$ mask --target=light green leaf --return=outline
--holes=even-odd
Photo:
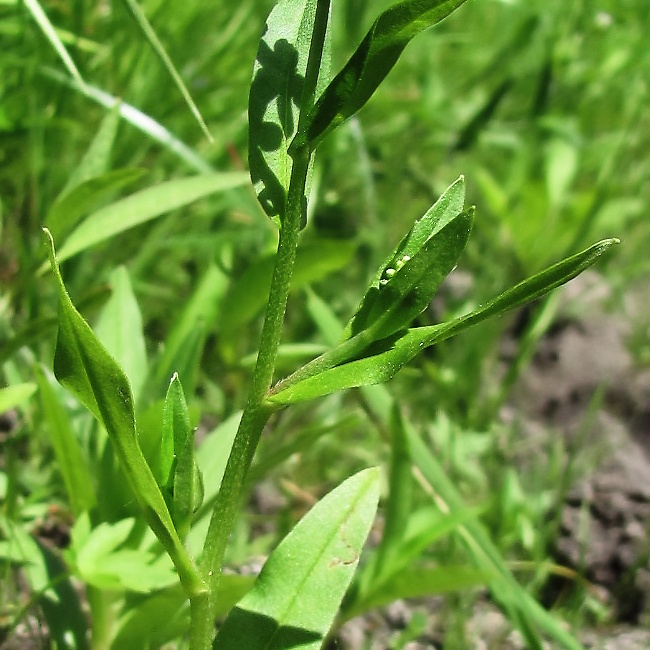
[[[27,383],[16,384],[0,389],[0,413],[3,413],[11,409],[22,405],[29,400],[32,395],[36,392],[37,384],[25,382]]]
[[[68,259],[88,248],[127,230],[175,209],[186,206],[194,201],[214,193],[220,192],[244,185],[248,182],[247,174],[238,172],[228,172],[170,180],[131,195],[99,210],[87,218],[69,236],[58,255],[59,262]]]
[[[228,285],[228,275],[212,264],[208,268],[192,296],[183,307],[166,341],[161,356],[152,366],[150,376],[147,381],[147,393],[157,400],[168,387],[171,376],[177,371],[188,394],[194,394],[195,380],[206,336],[209,331],[218,325],[221,313],[221,304]]]
[[[134,182],[143,176],[144,170],[127,168],[111,171],[96,177],[84,180],[57,199],[52,206],[46,218],[46,224],[56,238],[67,236],[70,232],[89,211],[95,208],[104,200],[111,197],[114,192]]]
[[[249,98],[249,164],[251,175],[260,203],[270,217],[284,214],[293,161],[288,152],[289,146],[297,130],[301,112],[304,108],[303,97],[303,87],[310,47],[313,37],[318,0],[279,0],[268,17],[265,31],[260,41],[255,64]],[[329,78],[329,36],[326,36],[322,60],[316,88],[317,94],[321,92]]]
[[[93,507],[96,501],[94,484],[88,468],[88,463],[75,436],[68,416],[59,398],[44,371],[40,366],[35,366],[34,370],[46,421],[49,436],[57,462],[57,468],[61,473],[68,493],[73,514],[77,516]]]
[[[121,549],[132,530],[135,521],[132,517],[112,524],[103,523],[96,527],[84,539],[83,545],[73,548],[68,555],[73,560],[80,578],[86,583],[101,589],[125,589],[145,593],[173,584],[177,579],[168,557],[164,555],[158,558],[151,552],[138,549]]]
[[[55,352],[54,367],[56,378],[77,397],[105,428],[113,444],[113,448],[133,493],[142,509],[145,519],[172,558],[187,589],[200,589],[196,583],[198,576],[176,532],[162,494],[149,467],[144,458],[138,442],[134,413],[133,399],[128,381],[122,370],[101,344],[88,325],[74,307],[66,291],[55,255],[54,243],[48,230],[44,229],[48,238],[50,262],[57,284],[59,299],[59,333]]]
[[[356,474],[322,499],[298,524],[280,544],[268,559],[254,587],[232,611],[220,631],[213,646],[215,650],[265,649],[274,650],[297,648],[304,650],[315,650],[321,647],[324,638],[332,623],[358,563],[360,553],[374,517],[379,495],[379,470],[374,468]]]
[[[146,349],[141,312],[132,288],[128,270],[122,266],[115,269],[111,274],[109,279],[112,290],[112,294],[102,311],[96,327],[96,335],[109,353],[119,364],[125,373],[131,386],[134,398],[137,402],[147,371],[147,360]]]
[[[119,107],[117,105],[106,114],[88,149],[77,167],[70,176],[59,198],[64,196],[79,185],[94,178],[100,177],[107,173],[110,168],[110,157],[120,120]]]
[[[389,380],[406,364],[425,348],[448,338],[490,317],[500,315],[539,297],[554,288],[572,279],[591,265],[618,240],[610,239],[600,242],[580,253],[566,259],[525,280],[487,303],[479,309],[448,322],[433,326],[411,329],[404,334],[379,341],[368,349],[366,357],[324,370],[293,383],[290,376],[285,382],[281,382],[267,399],[274,404],[288,404],[326,395],[344,389],[380,383]]]
[[[293,146],[308,145],[313,148],[332,130],[354,114],[366,103],[398,60],[402,52],[411,39],[422,31],[438,23],[466,1],[464,0],[404,0],[391,7],[380,15],[348,62],[327,87],[310,113],[306,131],[298,136]]]

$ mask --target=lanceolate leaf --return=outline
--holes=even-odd
[[[406,255],[393,266],[387,269],[385,278],[381,279],[378,288],[372,287],[369,292],[352,324],[352,335],[367,329],[371,332],[373,340],[384,338],[410,325],[413,319],[427,307],[440,284],[453,269],[468,240],[473,220],[473,209],[468,213],[461,213],[411,255]]]
[[[283,214],[293,161],[287,151],[297,129],[302,105],[303,86],[316,14],[318,0],[280,0],[269,15],[264,35],[261,39],[254,68],[249,98],[249,161],[251,176],[261,204],[268,215],[272,217]],[[317,94],[323,89],[328,80],[329,68],[329,38],[326,38],[317,88]]]
[[[231,172],[219,174],[212,174],[171,180],[143,190],[102,208],[83,221],[69,236],[58,255],[60,261],[65,260],[88,248],[127,230],[175,209],[185,206],[196,200],[217,192],[229,190],[247,182],[247,177],[244,173]]]
[[[349,388],[380,383],[392,378],[401,368],[425,348],[446,339],[487,318],[502,314],[539,297],[550,290],[572,279],[591,265],[618,240],[610,239],[601,241],[588,249],[564,260],[527,279],[503,293],[477,310],[448,322],[433,326],[411,329],[402,336],[377,342],[363,358],[328,369],[294,383],[289,378],[280,385],[277,393],[272,392],[268,399],[274,404],[288,404],[321,396]]]
[[[66,292],[55,255],[54,243],[48,230],[44,230],[48,238],[50,263],[58,285],[59,303],[59,333],[55,352],[54,369],[57,379],[77,397],[105,427],[113,444],[114,449],[134,495],[142,507],[146,520],[176,564],[182,580],[196,574],[176,532],[162,494],[149,467],[144,458],[137,439],[133,400],[129,383],[120,367],[100,343],[89,326],[77,311]],[[197,585],[185,585],[193,588]]]
[[[379,471],[375,468],[362,471],[347,480],[318,503],[285,538],[268,559],[253,589],[231,612],[219,633],[213,648],[217,650],[275,650],[297,648],[304,650],[316,650],[321,647],[324,637],[332,623],[358,563],[361,550],[375,515],[379,494]]]
[[[402,0],[380,15],[348,62],[326,89],[311,112],[307,130],[296,144],[308,144],[313,147],[329,132],[359,110],[368,100],[395,64],[409,41],[420,32],[438,23],[466,1],[464,0]]]

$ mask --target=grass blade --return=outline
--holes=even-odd
[[[153,219],[172,210],[185,206],[203,197],[244,185],[249,181],[247,175],[242,172],[232,172],[170,180],[131,195],[99,210],[87,218],[71,233],[58,254],[58,259],[61,263],[82,251],[129,229]]]
[[[39,3],[38,0],[24,0],[24,4],[48,40],[63,62],[68,71],[77,83],[83,88],[85,88],[85,83],[74,62],[57,34],[55,29]]]
[[[123,0],[125,5],[135,20],[138,26],[156,54],[164,65],[181,94],[190,111],[200,126],[208,140],[213,143],[213,139],[203,118],[198,109],[181,77],[145,15],[135,0]]]

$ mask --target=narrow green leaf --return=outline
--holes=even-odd
[[[58,255],[59,262],[68,259],[88,248],[127,230],[175,209],[186,206],[194,201],[212,194],[241,186],[248,182],[247,174],[238,172],[230,172],[170,180],[131,195],[95,212],[80,224],[67,239]]]
[[[289,146],[297,131],[303,104],[303,88],[310,48],[314,31],[318,0],[279,0],[268,17],[265,31],[260,42],[254,67],[249,99],[249,164],[251,175],[260,203],[270,217],[284,214],[293,161],[288,152]],[[316,89],[319,94],[329,80],[329,38],[327,34]]]
[[[110,170],[110,157],[120,120],[119,105],[117,105],[106,114],[87,151],[79,164],[70,176],[61,194],[60,198],[81,184],[94,178],[102,176]]]
[[[320,97],[309,117],[308,127],[305,133],[300,135],[294,146],[308,145],[313,148],[332,130],[354,114],[366,103],[396,63],[405,47],[413,37],[442,20],[466,1],[464,0],[404,0],[389,8],[378,17],[357,49],[345,66],[335,77]]]
[[[47,38],[54,49],[63,62],[68,71],[81,87],[86,86],[75,64],[58,35],[55,29],[39,3],[38,0],[25,0],[24,2],[26,7]]]
[[[172,518],[180,537],[184,539],[187,534],[198,499],[196,474],[199,472],[195,462],[194,449],[194,437],[184,393],[178,375],[173,374],[167,394],[163,410],[163,430],[161,447],[164,447],[163,453],[162,480],[164,485],[170,484],[172,491]],[[169,454],[170,441],[172,454],[170,459]]]
[[[109,353],[119,364],[127,376],[135,400],[138,400],[147,371],[147,357],[142,318],[139,306],[133,291],[128,271],[124,266],[115,269],[111,274],[109,279],[112,290],[111,297],[103,308],[96,326],[96,335]]]
[[[117,109],[122,118],[133,126],[182,160],[193,170],[198,173],[207,174],[214,172],[213,168],[190,147],[151,117],[129,104],[99,88],[87,84],[83,86],[55,70],[44,68],[39,71],[45,76],[57,82],[72,88],[109,110]]]
[[[195,380],[206,336],[214,328],[219,325],[222,301],[228,285],[229,278],[225,273],[214,265],[210,265],[190,298],[180,312],[166,341],[161,356],[152,366],[147,383],[147,394],[156,400],[167,390],[172,373],[177,372],[189,395],[194,393]]]
[[[321,647],[324,638],[332,623],[358,563],[360,553],[374,517],[379,495],[379,470],[374,468],[356,474],[322,499],[298,524],[269,557],[254,587],[232,611],[220,631],[213,647],[217,650],[263,649],[276,650],[300,647],[304,650],[315,650]]]
[[[88,325],[75,308],[66,291],[55,255],[54,243],[49,232],[43,229],[47,236],[50,262],[57,284],[59,299],[59,333],[55,352],[54,367],[56,378],[77,397],[99,421],[107,431],[133,494],[141,506],[146,520],[173,560],[187,589],[192,591],[201,590],[197,583],[198,577],[176,532],[162,494],[149,467],[144,458],[138,442],[135,422],[133,399],[128,381],[122,370],[101,344]]]
[[[109,198],[117,191],[133,183],[144,175],[144,170],[127,168],[112,171],[83,181],[59,197],[54,203],[49,211],[45,222],[55,238],[60,238],[68,235],[78,222],[103,201]]]
[[[611,239],[601,241],[588,249],[564,260],[525,280],[487,303],[479,309],[451,321],[434,326],[410,329],[405,334],[379,341],[367,351],[367,356],[323,371],[295,383],[287,382],[278,385],[277,392],[270,392],[269,401],[276,404],[288,404],[318,397],[349,388],[380,383],[389,380],[406,364],[425,348],[448,338],[490,317],[501,315],[525,303],[535,299],[572,279],[591,265],[618,240]]]
[[[135,0],[123,0],[125,5],[135,20],[139,28],[166,69],[180,92],[185,102],[209,141],[213,143],[213,139],[206,124],[181,77],[145,15]]]
[[[473,222],[473,210],[457,215],[439,231],[427,240],[410,255],[406,254],[392,266],[386,269],[384,278],[379,280],[379,287],[371,287],[351,325],[351,334],[355,335],[366,329],[373,340],[382,339],[410,325],[414,318],[427,308],[444,278],[452,271],[467,243]]]
[[[88,463],[76,438],[71,425],[70,420],[59,398],[44,371],[40,366],[35,366],[34,371],[36,380],[47,425],[47,429],[57,463],[57,468],[61,472],[72,509],[72,513],[77,517],[83,512],[91,509],[96,501],[94,484],[88,468]]]

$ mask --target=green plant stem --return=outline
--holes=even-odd
[[[202,578],[209,586],[210,597],[206,602],[191,603],[191,650],[204,650],[210,647],[214,629],[212,616],[226,547],[238,513],[245,479],[262,431],[273,410],[264,400],[272,382],[276,356],[280,341],[303,212],[303,197],[310,157],[309,152],[304,152],[294,162],[288,200],[288,208],[280,234],[270,294],[262,332],[258,357],[248,400],[229,457],[220,489],[216,499],[204,547],[200,565]]]
[[[190,650],[208,650],[211,646],[214,630],[213,615],[226,547],[237,517],[247,474],[263,429],[275,408],[265,399],[272,384],[278,347],[280,343],[299,236],[306,210],[305,190],[313,150],[305,146],[289,150],[293,163],[287,197],[286,212],[283,216],[273,274],[257,359],[249,395],[227,463],[220,489],[216,498],[200,562],[201,577],[210,589],[208,599],[190,600],[191,616]],[[330,0],[319,0],[316,11],[314,27],[305,76],[298,129],[304,128],[307,110],[314,103],[329,13]]]

